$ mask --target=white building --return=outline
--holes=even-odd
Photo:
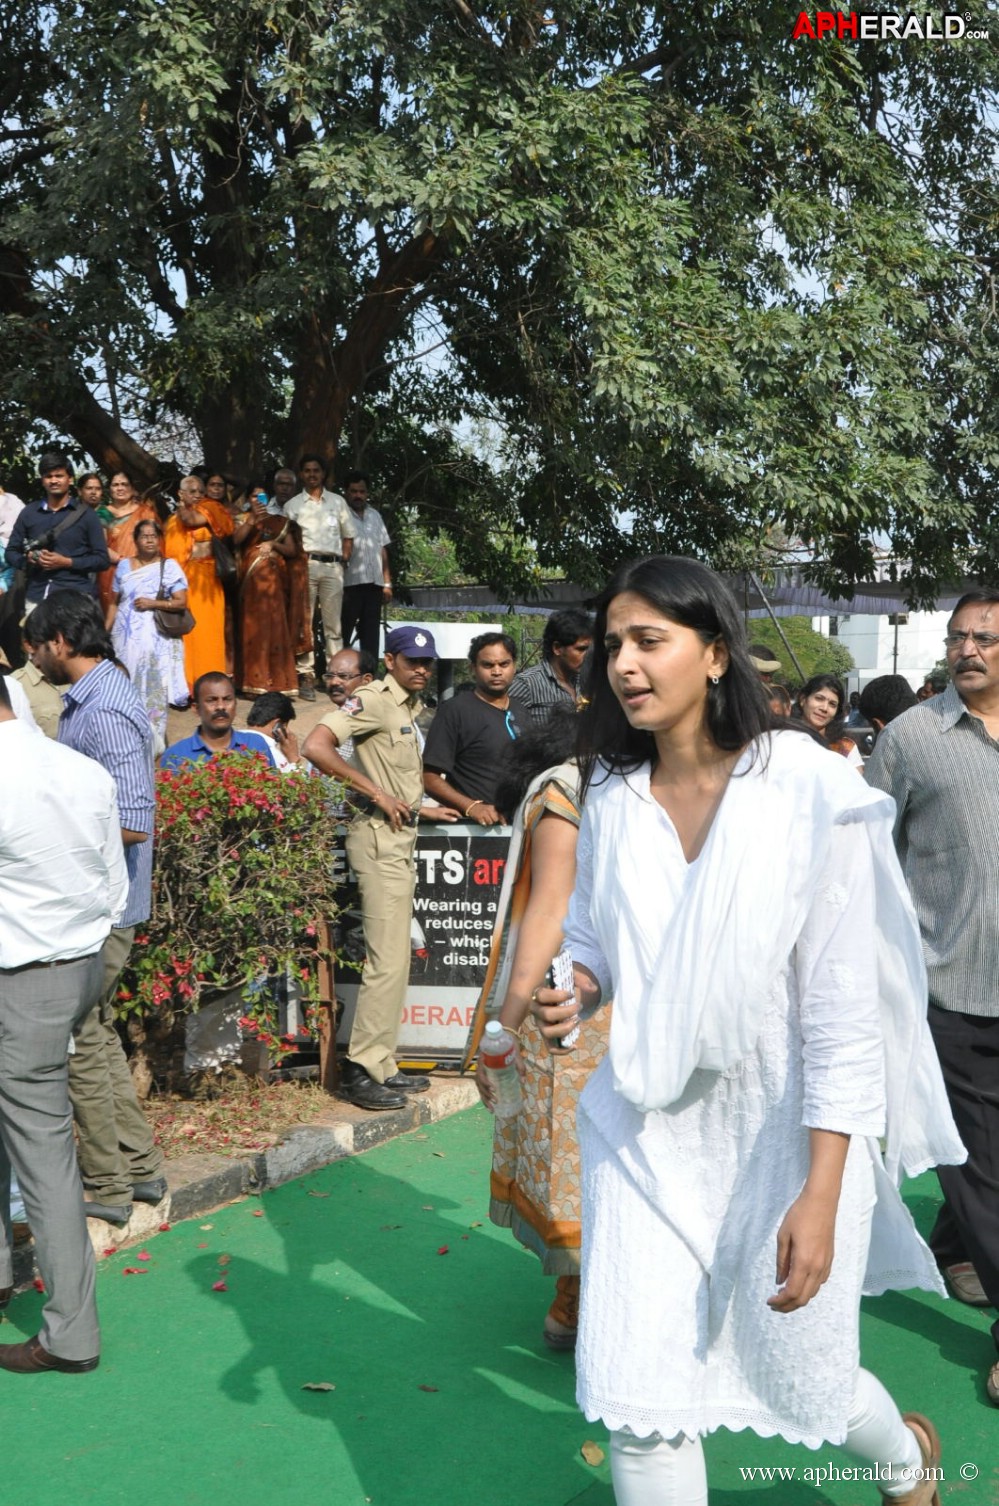
[[[848,676],[848,691],[861,690],[872,680],[882,675],[898,673],[908,679],[914,691],[920,688],[926,676],[945,655],[944,640],[950,611],[917,611],[893,616],[852,613],[836,616],[821,616],[810,619],[813,629],[839,640],[852,654],[856,668]]]

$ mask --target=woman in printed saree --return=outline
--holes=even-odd
[[[503,809],[516,810],[487,971],[466,1049],[466,1068],[477,1050],[487,1018],[499,1018],[517,1038],[524,1068],[522,1109],[516,1117],[495,1121],[491,1178],[490,1219],[498,1225],[510,1228],[519,1242],[538,1256],[545,1274],[556,1277],[556,1294],[544,1320],[543,1339],[553,1349],[572,1349],[576,1339],[579,1284],[580,1210],[579,1159],[575,1125],[577,1100],[584,1083],[606,1049],[609,1009],[603,1008],[587,1028],[587,1039],[572,1057],[558,1058],[549,1053],[530,1011],[531,991],[542,982],[562,940],[562,928],[574,880],[576,839],[580,816],[577,767],[571,759],[577,720],[575,708],[555,708],[544,730],[528,731],[510,747],[507,769],[496,796]],[[481,1072],[476,1079],[482,1101],[492,1110],[490,1086]]]
[[[105,526],[105,536],[112,567],[98,574],[98,592],[102,610],[106,616],[113,597],[115,573],[119,561],[134,558],[136,554],[134,535],[138,524],[147,520],[157,521],[157,513],[154,504],[139,497],[130,477],[124,471],[116,471],[110,479],[110,501],[106,508],[102,505],[98,510],[98,514]]]
[[[136,557],[121,560],[115,568],[113,597],[105,620],[117,655],[128,670],[133,685],[145,705],[153,732],[155,753],[158,757],[166,745],[168,706],[184,706],[189,699],[185,677],[183,639],[166,636],[159,631],[155,615],[157,609],[180,613],[187,606],[187,580],[176,561],[163,559],[161,543],[163,531],[158,522],[146,519],[138,524],[134,532]]]
[[[841,1444],[872,1470],[885,1499],[910,1506],[935,1504],[940,1439],[924,1415],[901,1412],[881,1383],[858,1363],[860,1294],[916,1286],[943,1293],[940,1276],[897,1191],[899,1175],[964,1160],[926,1022],[927,990],[919,930],[891,842],[895,806],[802,731],[772,730],[735,601],[716,575],[692,560],[657,557],[623,566],[601,596],[595,626],[590,706],[581,714],[579,753],[584,804],[566,938],[574,959],[575,995],[542,988],[534,1006],[552,1042],[603,997],[614,998],[609,1050],[580,1097],[579,1115],[583,1192],[583,1280],[576,1360],[580,1406],[611,1431],[612,1474],[618,1506],[704,1506],[707,1495],[701,1436],[722,1426],[808,1445]]]

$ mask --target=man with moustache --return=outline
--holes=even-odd
[[[424,787],[429,795],[443,805],[451,806],[462,816],[483,826],[502,824],[510,813],[499,812],[494,801],[509,747],[520,731],[509,692],[516,670],[516,646],[511,636],[495,631],[481,634],[471,642],[468,658],[474,675],[473,691],[456,695],[440,706],[431,725],[424,752]]]
[[[427,1091],[429,1078],[400,1072],[394,1055],[408,983],[411,947],[410,926],[415,879],[414,858],[417,818],[455,821],[455,810],[420,805],[423,797],[422,759],[415,721],[422,708],[419,696],[427,686],[437,654],[433,637],[427,629],[401,625],[387,634],[385,650],[386,679],[365,684],[321,720],[307,738],[303,751],[313,765],[352,789],[361,808],[347,833],[346,850],[359,887],[366,958],[341,1083],[342,1096],[357,1106],[373,1110],[403,1108],[410,1093]],[[353,763],[342,756],[347,739],[353,739]]]
[[[236,708],[236,692],[231,678],[222,671],[204,673],[194,684],[194,703],[199,716],[199,724],[194,733],[167,748],[160,759],[161,769],[173,769],[191,761],[203,761],[227,753],[243,755],[262,753],[270,766],[274,768],[274,760],[265,740],[258,732],[233,730]]]
[[[95,574],[110,565],[103,529],[93,509],[72,497],[72,472],[67,458],[61,451],[49,451],[39,461],[39,476],[46,499],[25,505],[14,522],[6,548],[6,564],[27,573],[25,610],[29,613],[53,591],[76,591],[96,596]]]
[[[970,1155],[964,1165],[937,1169],[944,1200],[929,1243],[954,1295],[973,1306],[999,1306],[999,990],[999,588],[967,592],[956,605],[944,640],[952,683],[944,691],[901,715],[886,726],[866,767],[868,781],[892,795],[898,805],[894,840],[920,923],[929,978],[929,1018],[956,1124]],[[999,1405],[999,1358],[986,1378],[989,1398]],[[999,1351],[999,1318],[991,1327]]]

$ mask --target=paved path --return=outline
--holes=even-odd
[[[548,1353],[539,1336],[550,1287],[534,1260],[486,1220],[489,1124],[476,1107],[162,1233],[103,1262],[97,1281],[105,1345],[102,1367],[91,1376],[2,1376],[4,1500],[22,1506],[318,1506],[613,1506],[605,1463],[590,1467],[579,1454],[586,1439],[605,1443],[602,1429],[586,1424],[573,1406],[573,1357]],[[999,1414],[985,1402],[981,1378],[990,1350],[987,1315],[922,1295],[894,1295],[868,1304],[863,1335],[865,1358],[906,1406],[925,1410],[940,1421],[946,1444],[944,1503],[993,1506],[999,1498]],[[713,1506],[872,1506],[880,1499],[871,1485],[741,1482],[739,1466],[813,1468],[850,1462],[836,1450],[812,1454],[746,1433],[708,1440]],[[35,1333],[41,1299],[33,1292],[15,1299],[1,1334],[6,1342]],[[933,1215],[934,1182],[928,1177],[914,1185],[910,1202],[922,1225]],[[962,1482],[959,1465],[978,1465],[978,1480]]]

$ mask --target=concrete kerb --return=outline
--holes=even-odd
[[[479,1101],[473,1078],[432,1078],[429,1092],[414,1096],[404,1109],[372,1113],[332,1098],[323,1114],[308,1123],[289,1126],[271,1147],[243,1157],[198,1154],[169,1159],[165,1169],[169,1192],[157,1207],[135,1203],[128,1223],[121,1227],[98,1220],[87,1220],[91,1241],[98,1259],[151,1237],[163,1224],[204,1215],[224,1205],[304,1175],[333,1162],[370,1149],[390,1139],[455,1113]],[[27,1243],[14,1250],[14,1283],[17,1291],[29,1286],[36,1275],[33,1244]]]

